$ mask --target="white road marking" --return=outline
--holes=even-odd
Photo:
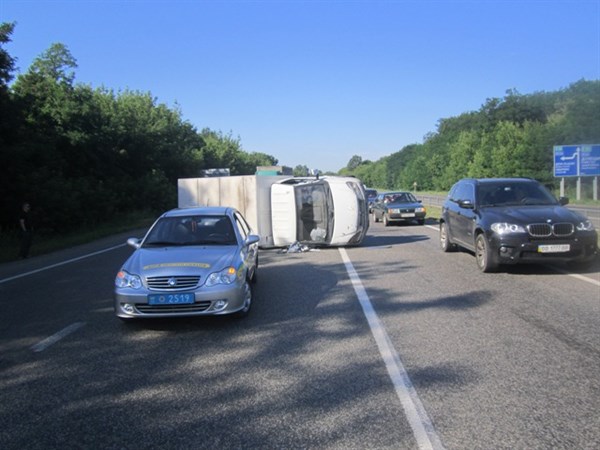
[[[20,278],[47,270],[64,265],[106,252],[125,246],[127,244],[120,244],[115,246],[92,253],[84,255],[44,267],[31,271],[0,280],[0,284]]]
[[[595,285],[600,287],[600,281],[583,275],[577,274],[552,266],[545,266],[555,271],[572,277]]]
[[[32,346],[31,349],[34,352],[41,352],[50,346],[54,344],[68,335],[85,325],[85,322],[75,322],[62,330],[47,338]]]
[[[600,281],[593,278],[589,277],[583,275],[570,272],[550,265],[545,266],[555,271],[572,277],[579,280],[590,283],[597,286],[600,286]],[[439,227],[434,226],[430,225],[425,225],[426,227],[434,230],[439,231]]]
[[[413,432],[419,449],[440,450],[444,448],[424,407],[421,402],[403,365],[383,325],[379,319],[372,305],[364,287],[349,258],[344,248],[338,248],[361,306],[366,317],[397,394]]]

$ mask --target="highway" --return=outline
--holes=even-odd
[[[362,246],[287,254],[278,249],[262,250],[253,308],[248,317],[237,321],[227,317],[159,320],[124,323],[114,317],[112,302],[113,278],[132,249],[123,245],[128,235],[119,235],[73,249],[0,266],[0,449],[258,449],[592,449],[600,446],[600,263],[578,272],[564,266],[515,266],[496,274],[482,274],[477,269],[474,256],[466,252],[444,253],[438,248],[438,229],[433,222],[426,226],[373,224]]]

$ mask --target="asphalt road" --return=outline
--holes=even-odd
[[[126,325],[112,316],[112,286],[116,271],[131,251],[120,236],[55,254],[0,266],[0,449],[139,449],[143,448],[222,449],[389,449],[592,449],[600,446],[600,266],[572,273],[568,267],[518,266],[496,274],[479,274],[473,256],[467,252],[445,253],[438,249],[436,227],[414,225],[390,227],[374,223],[362,247],[287,254],[274,250],[263,251],[253,310],[246,319],[210,318],[148,321]]]

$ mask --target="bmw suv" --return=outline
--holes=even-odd
[[[459,246],[474,252],[479,269],[484,272],[492,272],[505,264],[551,262],[589,262],[598,254],[597,233],[593,225],[585,216],[564,207],[569,199],[562,197],[559,202],[540,182],[525,178],[491,178],[487,179],[462,179],[452,187],[443,205],[439,228],[440,245],[443,251],[448,252]]]

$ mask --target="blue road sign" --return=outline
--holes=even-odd
[[[566,146],[554,146],[554,177],[560,177],[583,176],[600,176],[600,145],[570,145]]]
[[[581,146],[580,155],[580,167],[579,172],[581,176],[600,176],[600,145],[590,145],[586,146]]]
[[[554,146],[554,177],[562,177],[579,176],[579,166],[580,146]]]

